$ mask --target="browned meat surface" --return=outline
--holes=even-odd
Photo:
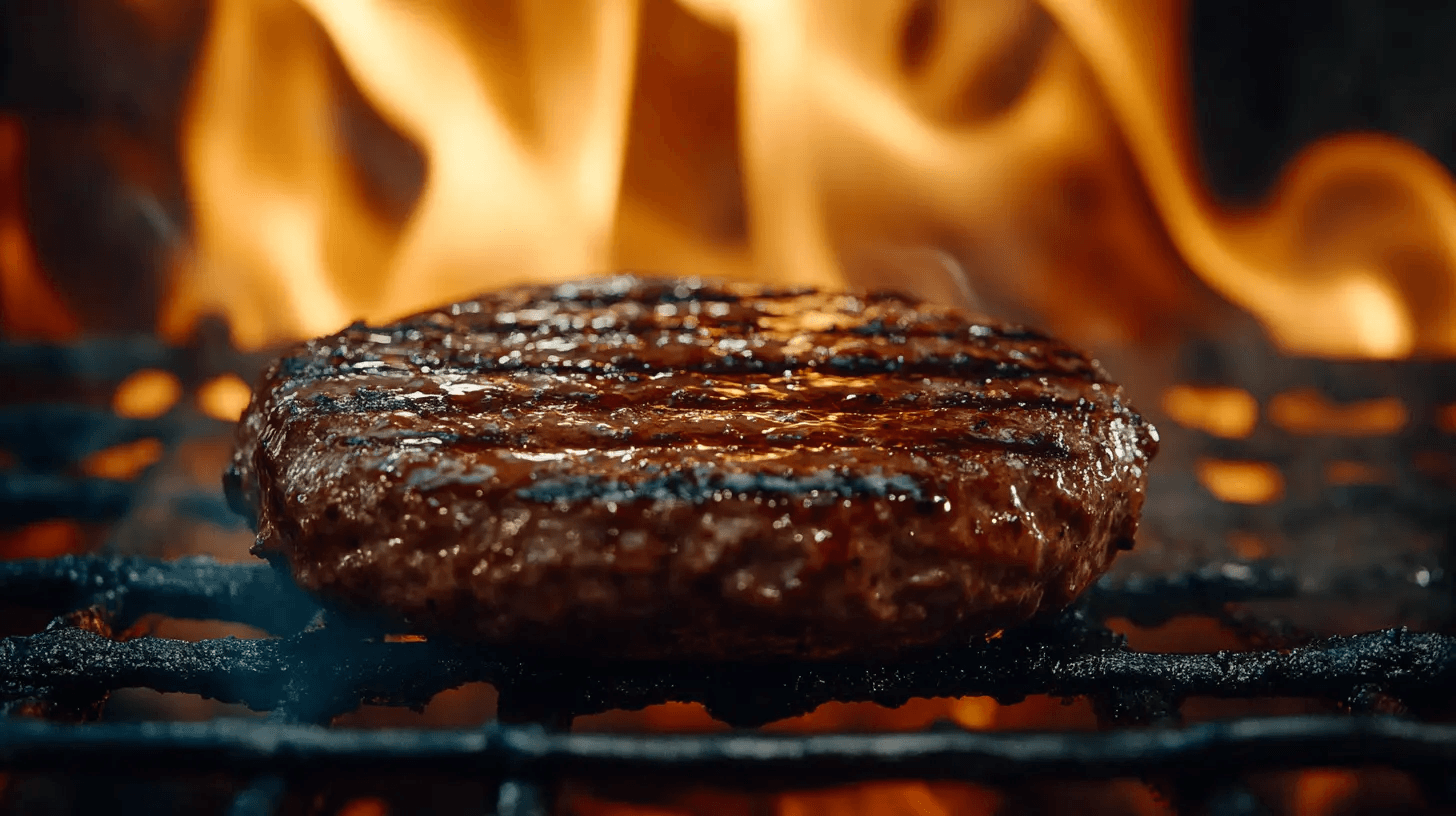
[[[856,295],[621,277],[571,285],[510,289],[377,327],[358,325],[298,347],[267,370],[243,419],[226,485],[234,506],[257,521],[257,552],[289,568],[300,585],[348,609],[403,621],[413,628],[547,654],[648,658],[874,657],[914,647],[960,642],[1071,602],[1133,541],[1156,436],[1095,362],[1073,348],[1032,331],[886,294]]]

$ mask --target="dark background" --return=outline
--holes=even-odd
[[[1191,71],[1196,122],[1204,165],[1212,191],[1226,203],[1250,203],[1261,198],[1276,179],[1283,165],[1305,145],[1323,135],[1349,131],[1384,131],[1413,142],[1450,168],[1456,167],[1456,3],[1377,0],[1194,0],[1190,13]]]

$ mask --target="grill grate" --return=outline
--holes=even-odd
[[[151,638],[119,642],[75,626],[57,625],[40,634],[0,639],[0,700],[99,698],[115,688],[136,687],[198,694],[308,721],[324,721],[368,703],[421,707],[440,691],[478,680],[497,686],[504,716],[558,722],[579,715],[672,701],[701,702],[715,716],[738,726],[756,725],[808,712],[826,701],[869,701],[897,707],[913,697],[990,696],[1009,703],[1031,694],[1091,697],[1107,717],[1124,722],[1173,718],[1183,697],[1313,696],[1364,709],[1380,698],[1418,707],[1432,704],[1456,682],[1456,637],[1394,630],[1321,640],[1292,649],[1210,654],[1175,654],[1134,652],[1087,613],[1117,611],[1144,622],[1202,610],[1227,598],[1287,597],[1287,578],[1264,566],[1229,565],[1202,573],[1101,584],[1083,608],[983,643],[890,663],[790,662],[755,664],[641,663],[526,659],[435,642],[387,642],[332,625],[275,639],[188,642]],[[265,566],[225,565],[202,558],[179,561],[73,558],[0,564],[0,591],[15,600],[57,604],[90,600],[117,611],[122,621],[149,613],[237,620],[279,631],[296,630],[315,616],[311,604]]]
[[[1395,623],[1439,630],[1450,618],[1453,437],[1439,417],[1456,395],[1451,362],[1339,363],[1281,358],[1261,343],[1190,344],[1176,381],[1246,388],[1262,405],[1293,386],[1312,386],[1340,401],[1397,395],[1409,418],[1398,432],[1379,437],[1299,436],[1264,423],[1246,440],[1222,439],[1167,423],[1151,411],[1168,439],[1149,498],[1146,532],[1159,545],[1132,552],[1070,612],[982,643],[887,664],[782,662],[751,665],[658,664],[534,660],[434,641],[400,643],[331,618],[268,565],[106,555],[0,562],[0,612],[21,607],[57,618],[45,632],[0,639],[0,706],[85,716],[113,689],[132,687],[194,693],[274,712],[267,720],[67,726],[16,718],[0,720],[0,768],[41,770],[211,768],[253,779],[233,801],[233,812],[272,812],[303,769],[416,768],[501,780],[498,813],[545,814],[554,777],[680,777],[781,789],[891,777],[1006,782],[1037,777],[1101,779],[1126,775],[1200,786],[1195,812],[1253,812],[1237,778],[1246,770],[1380,764],[1406,770],[1425,785],[1431,801],[1451,801],[1456,727],[1428,722],[1449,717],[1456,670],[1456,636],[1410,632]],[[0,528],[48,518],[103,522],[134,517],[146,484],[77,477],[76,463],[100,449],[146,437],[167,445],[216,436],[226,427],[181,406],[157,420],[127,420],[97,409],[46,401],[72,392],[94,396],[143,366],[168,370],[190,391],[221,372],[248,376],[264,358],[236,353],[215,325],[185,349],[168,349],[150,338],[51,346],[0,344],[0,371],[25,384],[24,403],[0,409],[0,444],[15,465],[0,473]],[[1031,694],[1090,698],[1103,721],[1161,726],[1096,733],[975,733],[943,728],[921,733],[792,737],[737,733],[696,736],[586,735],[553,730],[572,716],[670,701],[696,701],[733,725],[753,725],[806,712],[827,701],[871,701],[894,707],[913,697],[988,695],[1007,703]],[[478,680],[497,686],[502,721],[476,730],[349,730],[317,725],[366,703],[418,707],[443,690]],[[1182,615],[1221,619],[1271,648],[1237,653],[1170,654],[1133,651],[1102,622],[1119,617],[1150,628]],[[1379,716],[1266,718],[1174,727],[1189,696],[1236,698],[1304,697]],[[1270,462],[1296,487],[1279,502],[1254,506],[1218,502],[1193,477],[1199,457]],[[241,622],[280,636],[276,639],[184,641],[112,638],[145,615]],[[215,489],[169,487],[148,494],[179,520],[236,525]],[[1379,631],[1347,637],[1291,636],[1286,613],[1368,607],[1378,611],[1353,625],[1313,631]],[[1386,468],[1391,478],[1380,484],[1326,485],[1322,472],[1328,462],[1365,461]],[[1251,535],[1268,545],[1269,559],[1238,557],[1227,544],[1231,535]]]
[[[104,771],[112,764],[128,770],[185,766],[199,770],[268,771],[285,762],[291,767],[418,770],[540,777],[568,771],[574,776],[610,778],[625,773],[651,778],[687,775],[713,782],[749,783],[782,789],[840,782],[909,777],[1002,783],[1030,777],[1097,779],[1185,772],[1190,767],[1217,777],[1253,768],[1384,764],[1425,775],[1456,762],[1456,726],[1367,717],[1308,716],[1235,720],[1194,725],[1177,730],[1131,729],[1106,732],[1032,734],[938,730],[909,734],[766,735],[754,733],[686,736],[557,733],[536,725],[493,724],[471,730],[346,729],[242,720],[184,723],[71,726],[26,721],[7,726],[0,744],[0,762],[19,769],[77,765]]]

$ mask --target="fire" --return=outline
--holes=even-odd
[[[1093,3],[1082,0],[1046,0],[1046,5],[1087,60],[1121,127],[1170,235],[1189,264],[1226,297],[1259,317],[1279,344],[1294,352],[1342,356],[1401,357],[1416,351],[1449,353],[1456,348],[1456,328],[1449,303],[1421,308],[1415,299],[1421,287],[1449,285],[1456,262],[1456,187],[1443,167],[1413,146],[1388,137],[1366,134],[1340,135],[1310,146],[1292,163],[1267,203],[1250,213],[1217,208],[1199,180],[1185,83],[1163,81],[1183,74],[1185,5],[1179,1]]]
[[[1325,139],[1297,156],[1265,203],[1243,210],[1215,202],[1198,170],[1185,74],[1182,0],[1000,0],[993,2],[778,0],[507,0],[490,4],[410,0],[217,0],[183,135],[196,245],[175,279],[161,328],[179,340],[202,314],[224,313],[242,346],[257,347],[335,330],[353,319],[383,320],[498,286],[565,279],[624,268],[821,285],[891,286],[942,301],[1004,309],[1085,344],[1166,339],[1204,321],[1209,304],[1185,271],[1257,318],[1290,353],[1375,358],[1456,352],[1456,325],[1447,295],[1456,265],[1456,188],[1446,170],[1405,142],[1359,133]],[[945,718],[968,728],[1067,725],[1067,714],[1037,709],[1023,719],[983,699],[919,701],[896,711],[831,705],[775,729],[914,728]],[[991,812],[996,801],[964,803],[917,782],[781,797],[778,812]],[[1182,423],[1231,439],[1254,433],[1262,406],[1243,390],[1171,388],[1163,406]],[[1297,432],[1350,421],[1362,428],[1400,427],[1400,406],[1333,407],[1292,393],[1263,406],[1271,423]],[[1256,504],[1280,500],[1284,476],[1269,463],[1202,460],[1199,480],[1224,500]],[[632,726],[691,732],[721,728],[698,706],[674,705],[625,717]],[[200,397],[210,416],[236,416],[245,393],[235,386]],[[1248,558],[1267,554],[1266,544],[1250,536],[1235,545]],[[1347,467],[1327,475],[1341,484],[1375,478]]]
[[[45,279],[28,232],[24,210],[24,190],[22,178],[25,140],[21,121],[8,117],[0,117],[0,324],[10,336],[60,341],[73,336],[79,328],[77,321]]]
[[[1456,266],[1456,187],[1442,167],[1402,141],[1360,134],[1323,140],[1298,157],[1266,204],[1244,212],[1220,207],[1207,193],[1198,172],[1184,81],[1183,4],[1057,0],[984,3],[697,0],[466,4],[396,0],[222,0],[217,4],[184,129],[185,160],[196,218],[195,251],[174,281],[162,328],[177,338],[203,313],[224,313],[244,346],[256,346],[336,329],[353,318],[383,319],[504,284],[570,278],[626,267],[803,283],[895,286],[951,302],[1012,304],[1055,330],[1085,341],[1145,339],[1199,321],[1203,304],[1181,277],[1186,263],[1217,291],[1260,318],[1278,343],[1297,353],[1384,358],[1456,350],[1456,322],[1440,297]]]
[[[636,5],[628,2],[577,5],[523,3],[496,22],[469,5],[275,0],[225,0],[218,4],[186,131],[187,161],[197,217],[197,259],[191,274],[179,278],[166,328],[181,332],[193,316],[212,309],[228,314],[240,343],[250,345],[332,330],[358,316],[382,317],[418,309],[483,288],[531,279],[579,276],[600,270],[606,259],[617,192],[634,45]],[[350,116],[380,116],[426,156],[426,176],[405,218],[395,223],[365,196],[343,132]],[[343,96],[354,82],[367,101],[364,113],[351,113]],[[509,44],[514,63],[503,64],[496,35],[520,38]]]
[[[216,0],[181,135],[194,228],[187,261],[176,265],[160,329],[179,342],[202,315],[224,314],[241,346],[253,348],[334,330],[356,318],[381,320],[510,283],[567,279],[624,267],[807,284],[891,285],[946,302],[1005,307],[1083,342],[1136,341],[1170,335],[1200,320],[1205,304],[1183,270],[1258,318],[1282,348],[1300,354],[1380,358],[1456,352],[1456,321],[1448,294],[1456,267],[1456,186],[1447,170],[1408,143],[1375,134],[1343,134],[1310,146],[1290,164],[1266,202],[1241,210],[1214,201],[1198,169],[1187,88],[1183,0],[1003,0],[949,4],[928,0],[505,0],[489,3],[412,0]],[[7,335],[63,340],[83,328],[49,283],[26,231],[21,175],[25,144],[20,122],[0,118],[0,319]],[[1386,400],[1339,408],[1315,394],[1290,391],[1265,405],[1269,421],[1293,433],[1389,433],[1407,422],[1404,406]],[[995,800],[965,804],[931,785],[898,783],[782,799],[779,812],[990,812]],[[981,698],[913,704],[899,713],[831,706],[782,728],[909,727],[944,718],[971,729],[1014,724],[1006,711]],[[1181,422],[1229,438],[1251,434],[1261,408],[1246,391],[1182,388],[1164,393],[1164,407]],[[1269,463],[1203,460],[1197,475],[1219,497],[1246,504],[1278,501],[1286,486]],[[149,371],[119,388],[113,407],[124,417],[162,416],[178,403],[181,384]],[[0,543],[7,554],[48,555],[80,548],[79,528],[50,522]],[[211,417],[235,419],[247,401],[246,384],[225,377],[197,392],[198,408]],[[124,479],[155,460],[157,449],[146,440],[88,461],[89,472]],[[1309,813],[1342,796],[1343,776],[1306,777],[1301,795]],[[712,727],[700,708],[663,708],[649,725],[680,729]],[[1326,475],[1333,484],[1379,481],[1356,463],[1335,463]],[[1236,548],[1254,558],[1267,548],[1247,537]],[[1443,427],[1456,428],[1455,405],[1442,415]]]

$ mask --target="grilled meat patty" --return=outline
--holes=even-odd
[[[300,346],[268,368],[241,423],[226,487],[233,506],[256,521],[258,553],[289,569],[301,586],[344,608],[405,622],[414,629],[547,654],[642,658],[869,657],[966,640],[1071,602],[1132,542],[1157,437],[1096,363],[1072,347],[1033,331],[890,294],[856,295],[726,284],[619,277],[568,285],[509,289],[373,328],[361,324]]]

